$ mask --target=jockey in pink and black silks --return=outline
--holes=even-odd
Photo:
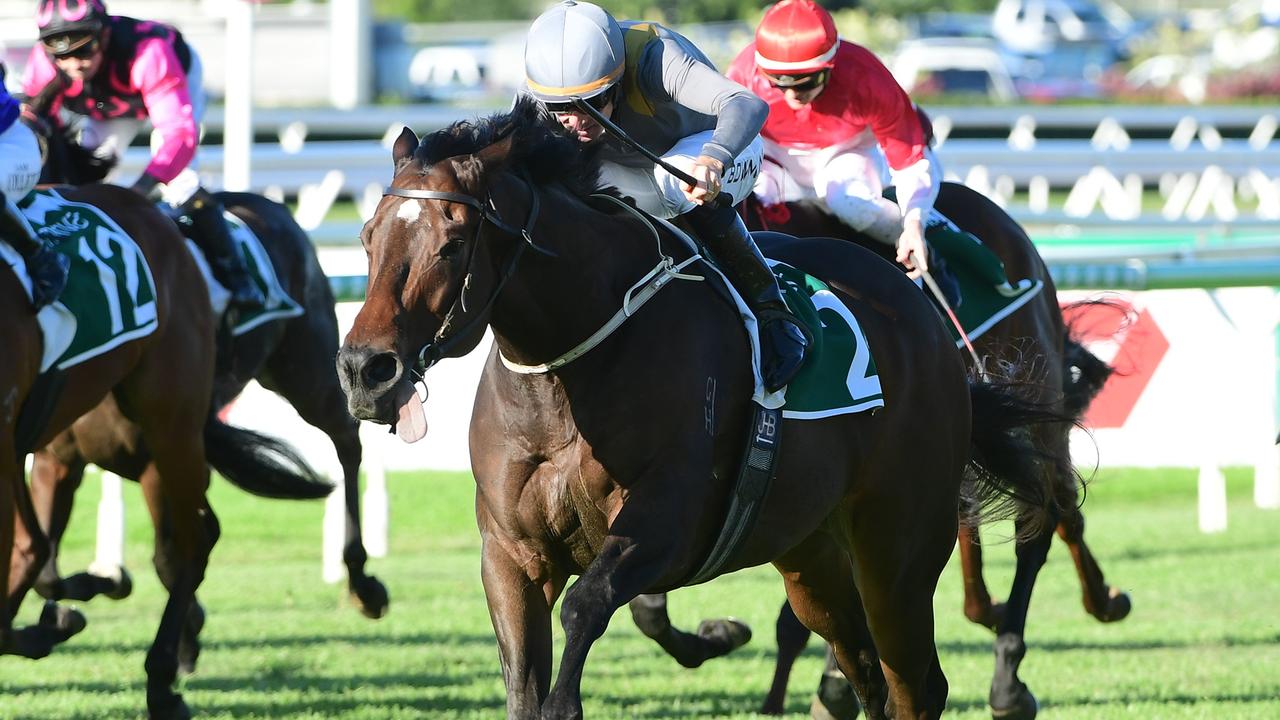
[[[38,0],[36,17],[40,39],[29,59],[22,90],[30,99],[54,81],[65,85],[47,110],[53,118],[62,110],[83,118],[78,142],[103,160],[117,160],[148,122],[158,139],[150,161],[132,187],[145,196],[162,199],[183,209],[190,217],[217,279],[231,290],[234,305],[244,308],[262,304],[262,294],[251,280],[223,222],[221,203],[200,185],[196,168],[199,127],[206,105],[203,83],[203,69],[199,56],[176,29],[164,24],[108,14],[103,0]]]

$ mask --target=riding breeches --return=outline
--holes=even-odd
[[[685,196],[682,182],[664,169],[646,161],[633,167],[606,160],[602,165],[600,180],[602,186],[615,186],[622,194],[633,198],[641,209],[657,217],[667,219],[682,215],[697,206]],[[756,181],[762,164],[763,146],[761,138],[757,136],[724,172],[721,179],[721,192],[730,194],[736,204],[746,198]],[[701,153],[702,148],[711,138],[713,131],[708,130],[684,138],[663,154],[662,158],[678,168],[687,170]]]
[[[809,150],[784,147],[766,140],[764,165],[754,188],[757,197],[766,205],[818,197],[846,224],[884,242],[895,242],[900,231],[901,217],[917,208],[927,218],[941,184],[941,169],[931,149],[925,149],[923,159],[901,171],[891,171],[878,145],[868,131],[846,143],[828,148]],[[897,205],[882,198],[883,189],[891,181],[896,184],[899,194]]]
[[[100,158],[106,160],[119,158],[148,123],[147,119],[121,118],[99,120],[88,118],[83,121],[79,143]],[[187,201],[199,189],[198,149],[189,164],[174,179],[163,185],[161,192],[162,199],[176,207]],[[206,110],[207,100],[203,85],[203,68],[198,54],[192,51],[190,67],[187,73],[187,81],[191,102],[192,115],[197,123],[201,123]],[[159,135],[153,133],[151,140],[153,153],[158,145]],[[121,182],[113,174],[106,179],[112,182]]]
[[[15,202],[25,197],[37,184],[41,170],[41,158],[39,145],[36,136],[27,126],[20,122],[15,122],[12,126],[0,133],[0,191],[11,201]]]

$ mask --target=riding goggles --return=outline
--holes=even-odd
[[[90,59],[100,51],[101,43],[97,37],[90,35],[75,36],[61,35],[41,41],[45,48],[55,59]]]
[[[806,93],[817,89],[825,85],[829,81],[830,70],[826,69],[817,72],[795,75],[781,75],[765,74],[765,78],[773,88],[784,91],[789,89],[799,93]]]
[[[544,103],[547,111],[553,114],[559,114],[575,112],[580,112],[575,101],[568,101],[566,102],[548,102]],[[602,112],[609,104],[612,100],[613,92],[607,91],[588,98],[581,100],[597,110]]]

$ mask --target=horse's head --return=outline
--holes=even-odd
[[[338,355],[337,368],[352,414],[359,418],[394,424],[397,408],[413,397],[411,371],[422,349],[458,327],[475,301],[468,297],[476,274],[486,274],[487,253],[479,249],[486,191],[482,184],[486,164],[497,162],[510,149],[509,140],[486,149],[481,153],[429,163],[420,152],[417,136],[407,127],[393,145],[395,176],[360,237],[368,258],[369,278],[366,299]],[[460,344],[471,350],[483,334],[483,322],[464,328],[471,337],[460,338]]]
[[[413,368],[424,354],[428,364],[444,356],[458,356],[470,351],[482,338],[492,303],[525,247],[531,246],[530,233],[539,213],[537,185],[556,180],[577,191],[594,186],[599,168],[585,162],[578,145],[551,129],[533,101],[522,101],[508,114],[453,125],[418,142],[417,136],[407,128],[393,144],[394,178],[372,217],[360,235],[370,263],[367,298],[338,356],[337,369],[353,416],[393,424],[413,399]]]

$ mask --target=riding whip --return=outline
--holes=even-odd
[[[987,374],[971,341],[940,288],[927,270],[921,269],[921,275],[926,285],[957,331],[974,364],[975,368],[983,379],[987,380]],[[911,252],[910,259],[915,268],[921,268],[921,264],[915,253]]]
[[[589,115],[609,132],[678,179],[692,187],[696,187],[698,183],[692,176],[667,162],[635,140],[598,110],[581,98],[574,96],[573,101],[575,107]],[[712,205],[720,207],[731,207],[734,199],[721,191],[710,201]]]

